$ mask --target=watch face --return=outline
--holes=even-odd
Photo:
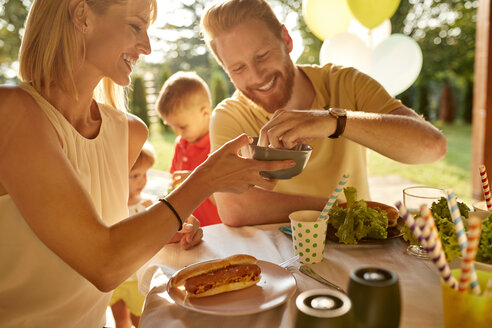
[[[331,109],[334,114],[338,115],[342,115],[342,116],[346,115],[346,111],[342,109],[338,108],[333,108]]]

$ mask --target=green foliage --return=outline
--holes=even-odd
[[[147,126],[149,126],[149,119],[147,107],[146,94],[144,86],[144,80],[138,76],[133,78],[131,98],[130,99],[130,112],[134,114],[144,121]]]
[[[159,74],[158,83],[157,85],[159,89],[160,90],[164,84],[169,78],[172,74],[168,64],[166,63],[164,63],[164,64],[160,66],[160,70]]]
[[[14,0],[0,0],[0,83],[5,82],[9,77],[13,77],[12,73],[8,74],[7,72],[13,62],[17,60],[21,41],[20,36],[27,14],[27,7],[30,5],[31,1]]]
[[[474,82],[469,80],[467,82],[466,80],[465,90],[463,98],[463,102],[462,106],[464,110],[463,109],[463,113],[462,117],[464,122],[468,123],[472,123],[473,100],[473,96]]]
[[[421,114],[428,120],[432,119],[431,118],[430,112],[429,95],[429,87],[427,82],[423,79],[419,79],[416,86],[417,90],[416,95],[417,93],[416,100],[416,101],[414,109],[415,109],[417,113]]]
[[[212,108],[213,108],[224,99],[229,96],[226,79],[223,74],[219,72],[215,72],[212,76],[212,80],[210,84],[211,85],[210,89],[212,94]]]
[[[419,44],[423,53],[423,65],[419,80],[424,80],[427,84],[436,83],[440,86],[436,92],[440,93],[441,88],[447,80],[451,84],[454,93],[459,92],[452,97],[456,99],[467,98],[466,83],[473,81],[474,71],[476,16],[478,2],[469,0],[437,0],[433,1],[419,0],[402,0],[397,11],[391,19],[393,33],[402,33],[412,36]],[[469,105],[462,100],[461,107],[457,111],[462,113],[466,122],[471,121],[471,114]],[[438,104],[432,104],[428,116],[436,116]],[[428,97],[432,97],[431,89],[427,89]],[[422,104],[423,98],[415,101]]]

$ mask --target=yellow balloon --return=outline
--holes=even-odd
[[[370,29],[374,28],[378,26],[393,15],[397,9],[399,5],[401,0],[346,0],[352,14],[361,24]]]
[[[348,6],[346,0],[303,0],[302,6],[304,19],[308,27],[314,35],[323,41],[330,38],[335,35],[347,31],[352,17]]]

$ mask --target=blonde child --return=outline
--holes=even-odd
[[[115,289],[109,303],[115,320],[116,328],[129,328],[133,326],[138,327],[145,297],[138,291],[138,283],[135,274]],[[129,175],[129,195],[128,202],[129,214],[132,215],[142,212],[153,203],[152,199],[143,196],[142,192],[147,182],[147,171],[153,166],[156,156],[153,148],[151,144],[146,141],[137,159],[131,169]]]
[[[190,174],[190,172],[205,160],[210,152],[209,129],[209,123],[211,112],[211,98],[207,84],[195,72],[177,72],[166,81],[161,90],[157,102],[157,109],[164,123],[171,127],[176,135],[175,150],[170,170],[173,175],[173,189]],[[203,226],[221,223],[212,195],[200,205],[193,213]]]

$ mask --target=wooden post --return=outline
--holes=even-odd
[[[492,181],[492,37],[491,12],[491,4],[492,0],[479,0],[477,16],[475,63],[474,74],[475,78],[474,85],[472,135],[472,150],[471,171],[472,197],[478,200],[483,199],[482,188],[479,173],[479,165],[483,164],[486,166],[489,177],[489,181]]]

